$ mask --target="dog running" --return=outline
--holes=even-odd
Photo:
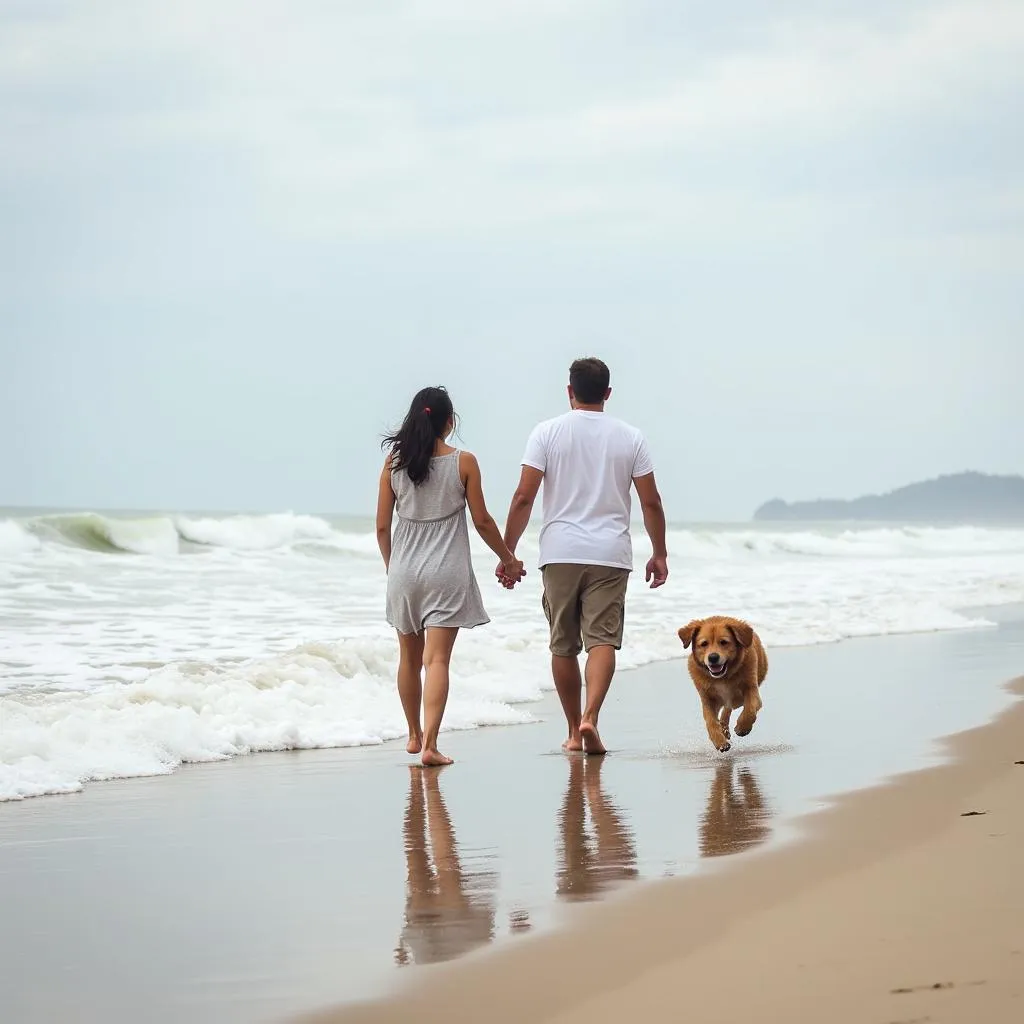
[[[727,616],[713,616],[692,621],[678,630],[678,635],[685,648],[692,648],[688,663],[688,669],[700,699],[703,716],[710,741],[720,753],[730,750],[731,735],[730,719],[735,710],[742,709],[734,727],[737,736],[746,736],[751,732],[762,705],[760,688],[767,674],[768,665],[766,653],[758,635],[747,622]]]

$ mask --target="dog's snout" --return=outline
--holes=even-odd
[[[713,665],[717,664],[720,660],[720,656],[717,652],[713,652],[708,655],[707,659],[708,663]]]

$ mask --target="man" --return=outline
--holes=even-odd
[[[636,488],[653,553],[646,566],[646,580],[652,588],[663,586],[668,576],[664,513],[646,440],[639,430],[603,412],[611,392],[609,368],[598,358],[577,359],[570,368],[568,391],[570,412],[535,426],[525,447],[520,482],[510,504],[504,539],[513,554],[528,524],[539,488],[544,484],[539,563],[543,579],[543,607],[549,624],[552,674],[569,729],[563,750],[602,754],[606,751],[598,731],[598,717],[614,675],[617,650],[621,647],[626,589],[633,562],[630,532],[631,486]],[[578,657],[581,648],[586,651],[586,704],[581,706],[581,678]]]

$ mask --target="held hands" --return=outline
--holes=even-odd
[[[668,577],[667,557],[663,556],[653,556],[647,562],[646,567],[645,582],[649,583],[652,590],[664,585]]]
[[[527,574],[522,561],[513,557],[510,559],[499,563],[495,571],[495,576],[504,588],[510,590]]]

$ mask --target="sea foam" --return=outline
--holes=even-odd
[[[167,773],[183,762],[215,760],[260,750],[378,744],[404,736],[405,726],[395,691],[396,643],[383,618],[385,582],[370,523],[282,513],[274,516],[108,516],[86,513],[0,522],[0,800],[75,791],[90,780]],[[985,618],[963,609],[1024,601],[1024,531],[983,527],[681,527],[670,532],[670,581],[654,592],[642,583],[647,541],[637,535],[620,666],[627,668],[683,655],[675,630],[690,618],[711,613],[740,614],[754,623],[768,647],[834,642],[866,635],[987,627]],[[510,594],[493,580],[494,558],[474,537],[474,560],[492,622],[458,639],[446,729],[531,722],[531,706],[550,687],[546,629],[541,608],[534,533],[522,543],[530,575]]]

